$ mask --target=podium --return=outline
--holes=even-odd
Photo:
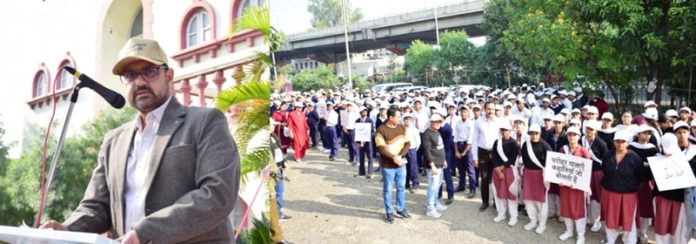
[[[36,229],[24,227],[0,226],[0,243],[23,244],[35,243],[40,244],[72,244],[81,243],[85,244],[89,243],[96,244],[118,244],[119,242],[97,234],[79,232],[59,231],[43,229]]]

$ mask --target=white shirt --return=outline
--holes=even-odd
[[[346,124],[342,124],[343,128],[350,130],[354,129],[355,127],[356,120],[360,118],[360,116],[358,112],[354,111],[348,112],[346,110],[347,122]]]
[[[571,99],[565,98],[566,99],[562,100],[562,104],[564,105],[564,108],[569,109],[567,110],[572,111],[573,107],[573,101],[569,100]]]
[[[126,174],[126,182],[124,195],[125,201],[125,224],[126,232],[130,230],[133,225],[145,217],[145,200],[148,190],[145,185],[150,163],[151,156],[151,152],[162,117],[166,108],[171,100],[171,95],[167,101],[157,108],[146,115],[145,120],[146,124],[144,128],[140,119],[140,115],[136,115],[135,122],[137,130],[133,139],[133,146],[128,156]]]
[[[407,133],[409,137],[410,141],[410,148],[408,149],[418,149],[420,146],[421,142],[420,133],[418,129],[412,124],[411,126],[407,128]]]
[[[339,116],[337,112],[336,111],[332,109],[332,110],[328,112],[327,122],[327,126],[336,126],[338,123]]]
[[[471,143],[473,142],[474,124],[472,119],[468,119],[464,121],[460,119],[456,124],[454,128],[454,142],[466,142]]]
[[[492,150],[493,144],[498,138],[498,136],[500,133],[500,126],[499,121],[495,118],[489,122],[487,118],[484,117],[479,119],[476,123],[474,133],[474,138],[473,142],[472,151],[473,160],[478,160],[478,147],[486,150]]]
[[[422,109],[421,112],[413,112],[414,116],[414,126],[418,129],[420,133],[424,133],[427,128],[428,128],[429,120],[429,116],[425,109]]]

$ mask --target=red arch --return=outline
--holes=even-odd
[[[46,78],[45,82],[47,83],[46,85],[46,89],[45,94],[41,95],[41,97],[45,96],[51,92],[51,88],[50,83],[51,83],[49,70],[48,69],[42,61],[39,66],[38,70],[36,71],[34,76],[32,80],[32,88],[31,95],[32,93],[32,98],[36,98],[39,97],[36,93],[36,86],[37,80],[43,72]]]
[[[57,85],[61,77],[63,67],[67,65],[74,68],[77,68],[74,60],[70,53],[71,52],[66,52],[66,54],[63,58],[59,64],[57,71],[56,69],[56,74],[54,78],[54,82],[51,84]],[[73,76],[72,80],[72,84],[74,85],[76,80]],[[59,90],[66,89],[64,88],[59,88]],[[52,90],[55,87],[51,86]]]
[[[232,4],[231,5],[230,19],[230,23],[235,23],[237,16],[238,10],[239,12],[240,4],[245,0],[233,0]]]
[[[182,50],[186,49],[187,31],[188,22],[193,14],[200,9],[204,9],[207,13],[210,19],[211,29],[211,42],[216,42],[216,19],[215,12],[211,5],[207,1],[201,0],[193,0],[191,5],[185,10],[185,14],[182,19],[180,23],[180,47]]]

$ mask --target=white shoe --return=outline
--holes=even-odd
[[[498,223],[506,219],[507,218],[503,215],[498,215],[500,216],[496,216],[493,220],[494,222]]]
[[[515,226],[517,222],[517,218],[511,218],[507,224],[510,226]]]
[[[537,226],[537,227],[535,231],[538,234],[542,234],[545,230],[545,225],[541,225]]]
[[[557,219],[559,223],[564,223],[565,219],[564,217],[558,216],[558,219]]]
[[[425,214],[428,216],[435,218],[440,218],[441,216],[441,214],[436,211],[429,211]]]
[[[436,210],[441,211],[447,210],[448,208],[448,207],[444,205],[440,205],[436,207]]]
[[[584,244],[585,242],[585,238],[583,237],[578,237],[576,241],[576,244]]]
[[[568,239],[573,236],[573,232],[571,231],[567,231],[565,232],[561,235],[559,237],[560,240],[564,241]]]
[[[523,227],[525,230],[529,231],[535,228],[537,225],[536,221],[531,221],[533,222],[530,222]]]
[[[592,232],[598,232],[600,231],[602,226],[601,222],[595,222],[592,226],[590,230]]]

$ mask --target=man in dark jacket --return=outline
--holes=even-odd
[[[318,113],[315,108],[314,104],[310,102],[308,102],[306,106],[307,106],[305,111],[307,112],[306,120],[309,127],[310,133],[311,148],[316,148],[317,144],[317,131],[319,123],[319,117]]]

